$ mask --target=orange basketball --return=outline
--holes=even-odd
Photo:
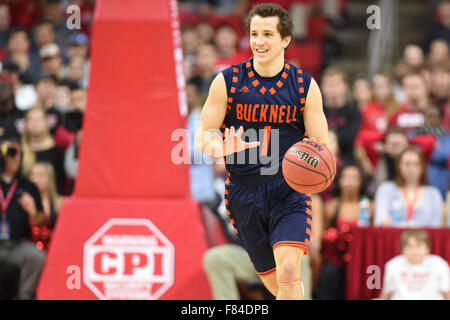
[[[312,140],[303,140],[293,145],[285,154],[282,164],[282,171],[285,179],[289,186],[298,192],[309,194],[319,193],[328,187],[334,179],[336,172],[336,161],[334,156],[330,150],[323,144]]]

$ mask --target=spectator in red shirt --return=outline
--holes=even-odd
[[[238,50],[239,40],[238,36],[236,32],[233,27],[227,24],[221,24],[216,30],[214,39],[217,47],[218,53],[218,59],[216,65],[218,71],[222,70],[249,58],[247,54]]]
[[[385,116],[387,120],[399,109],[399,105],[395,97],[394,90],[394,81],[393,76],[387,73],[381,72],[374,75],[372,79],[372,82],[374,99],[376,102],[384,107]]]
[[[387,121],[385,114],[384,106],[375,101],[373,98],[372,88],[370,82],[366,79],[362,77],[356,79],[353,85],[353,95],[361,113],[362,117],[362,121],[355,143],[355,154],[365,174],[372,176],[374,172],[374,168],[376,164],[376,159],[370,152],[370,146],[377,140],[381,140],[387,126]],[[372,157],[368,158],[370,154]]]
[[[421,75],[417,73],[411,73],[404,76],[402,82],[402,87],[406,96],[406,100],[402,107],[393,115],[389,121],[389,127],[395,126],[404,129],[408,131],[418,127],[423,126],[424,120],[423,112],[428,106],[430,102],[429,100],[427,87],[425,81]]]

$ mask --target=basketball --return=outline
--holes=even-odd
[[[334,156],[330,150],[323,144],[310,140],[304,140],[292,145],[285,154],[282,164],[282,170],[284,178],[290,187],[300,193],[310,194],[319,193],[328,187],[334,179],[336,172],[336,161]]]

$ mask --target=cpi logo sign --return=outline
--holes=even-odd
[[[173,285],[174,263],[174,246],[149,219],[116,219],[109,220],[88,239],[84,246],[84,282],[94,293],[100,299],[113,299],[152,300],[157,299]]]

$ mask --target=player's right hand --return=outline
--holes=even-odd
[[[245,129],[241,126],[237,132],[233,126],[225,129],[223,141],[223,145],[224,155],[226,156],[230,154],[235,153],[242,151],[246,149],[257,147],[260,145],[260,141],[247,142],[243,141],[242,136]]]

